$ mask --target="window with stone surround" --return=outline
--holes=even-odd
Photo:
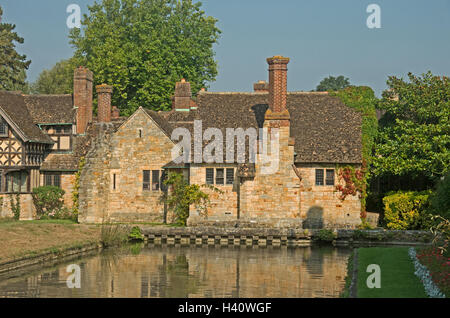
[[[324,184],[324,169],[316,169],[315,172],[315,185],[318,186],[323,186]]]
[[[327,169],[326,172],[326,185],[329,186],[334,186],[335,182],[335,173],[334,169]]]
[[[217,169],[211,168],[206,168],[206,184],[213,185],[233,185],[234,183],[234,172],[235,174],[234,168],[215,168]]]
[[[212,168],[206,168],[206,184],[213,185],[214,183],[214,169]]]
[[[160,189],[160,171],[158,170],[153,170],[152,173],[152,191],[159,191]]]
[[[224,185],[224,169],[222,168],[218,169],[216,169],[216,184],[219,185]]]
[[[150,186],[150,170],[143,170],[143,190],[146,191],[150,191],[151,187]]]
[[[226,184],[229,185],[233,185],[234,183],[234,168],[227,168],[226,171]]]

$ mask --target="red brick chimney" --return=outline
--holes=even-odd
[[[92,122],[92,105],[93,83],[93,73],[88,69],[81,66],[74,70],[74,88],[73,99],[74,105],[77,109],[76,120],[77,134],[81,134],[85,133],[87,125]]]
[[[286,108],[287,98],[287,65],[291,59],[285,57],[279,56],[273,56],[275,57],[268,58],[267,61],[269,65],[269,104],[270,110],[274,113],[282,113],[287,112],[287,106]]]
[[[176,111],[189,111],[191,106],[191,103],[192,95],[190,83],[188,81],[187,83],[185,79],[182,79],[181,82],[177,82],[176,84],[174,97],[173,108]]]
[[[96,86],[96,90],[98,95],[98,122],[101,122],[106,123],[111,121],[111,96],[113,88],[107,84],[103,84],[101,85]]]
[[[265,81],[259,81],[256,83],[254,83],[254,92],[268,92],[269,90],[269,84]]]
[[[111,119],[118,119],[120,116],[120,111],[118,107],[116,106],[112,106],[111,117]]]

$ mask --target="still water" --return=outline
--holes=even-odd
[[[325,297],[338,297],[344,286],[347,261],[352,250],[344,248],[322,247],[299,247],[295,248],[281,247],[228,247],[212,246],[208,247],[154,246],[135,245],[117,250],[108,250],[91,256],[87,256],[54,266],[35,270],[0,279],[0,297],[153,297],[178,297],[182,298],[223,297],[261,298],[272,297],[276,298]],[[80,288],[68,289],[67,280],[70,274],[66,267],[71,264],[80,265]]]

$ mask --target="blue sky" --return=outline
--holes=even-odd
[[[450,75],[450,0],[373,0],[369,1],[357,0],[202,0],[204,12],[219,19],[219,27],[223,32],[215,49],[219,67],[219,74],[216,81],[211,84],[211,91],[250,91],[255,80],[267,79],[266,57],[277,55],[290,56],[288,89],[294,91],[314,89],[321,79],[329,75],[343,75],[350,78],[351,84],[372,86],[378,96],[386,87],[386,80],[389,75],[404,77],[410,71],[418,75],[429,70],[438,75]],[[0,0],[4,13],[3,20],[17,25],[16,31],[25,39],[25,44],[18,47],[19,52],[26,54],[33,61],[27,75],[32,82],[43,69],[52,67],[59,60],[70,57],[73,51],[68,42],[67,14],[66,7],[72,3],[80,5],[82,13],[88,13],[87,7],[95,0]],[[381,7],[381,29],[369,29],[366,25],[366,7],[373,2]]]

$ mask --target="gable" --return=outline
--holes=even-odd
[[[119,127],[116,132],[117,135],[128,135],[130,138],[130,140],[144,138],[147,136],[151,135],[155,137],[158,136],[173,144],[173,143],[170,137],[172,133],[172,128],[164,119],[157,115],[157,113],[147,110],[146,110],[141,107],[123,123]],[[139,132],[140,128],[142,131],[141,135]]]

